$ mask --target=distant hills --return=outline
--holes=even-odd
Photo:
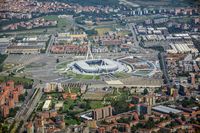
[[[145,6],[143,7],[148,6],[196,6],[200,5],[200,0],[127,0],[127,1],[135,3],[141,6]]]
[[[200,0],[125,0],[127,1],[135,3],[140,5],[141,6],[167,6],[165,5],[174,6],[188,6],[186,5],[191,6],[200,5]],[[105,6],[110,5],[108,6],[113,5],[118,5],[120,0],[36,0],[39,1],[43,2],[46,1],[54,1],[70,3],[83,5],[84,6],[89,6],[100,5]]]
[[[102,6],[111,5],[116,5],[120,2],[117,0],[37,0],[40,1],[55,1],[64,2],[77,4],[84,5],[91,5],[89,6],[96,5],[104,5]]]

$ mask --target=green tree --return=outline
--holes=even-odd
[[[99,33],[95,30],[94,29],[90,30],[87,30],[86,33],[87,34],[90,36],[97,35]]]
[[[181,118],[181,120],[184,121],[186,121],[186,119],[184,115],[182,113]]]
[[[127,94],[122,94],[119,99],[111,101],[111,104],[114,108],[114,114],[117,114],[129,111],[128,103],[125,101],[128,100]]]
[[[29,95],[28,94],[27,89],[25,92],[25,96]]]
[[[56,62],[57,63],[61,62],[60,61],[57,57]]]
[[[154,127],[155,127],[155,123],[152,117],[151,116],[147,122],[146,121],[145,128],[150,129]]]
[[[138,123],[136,126],[138,130],[138,128],[143,128],[144,127],[142,123]]]
[[[134,124],[131,128],[131,132],[134,133],[137,131],[137,128]]]
[[[2,115],[2,112],[0,110],[0,123],[3,123],[4,121],[4,119]]]
[[[173,119],[178,117],[178,115],[171,112],[169,114],[172,119],[173,117]]]
[[[149,93],[147,88],[145,88],[143,92],[143,95],[147,95]]]
[[[140,115],[139,118],[140,120],[144,120],[144,118],[145,120],[144,115]]]
[[[5,133],[9,133],[9,128],[7,124],[3,123],[0,125],[0,132]]]
[[[19,97],[19,101],[21,101],[21,102],[25,100],[25,95],[20,95]]]

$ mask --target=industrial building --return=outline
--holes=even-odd
[[[179,110],[169,107],[161,105],[153,107],[152,108],[153,111],[167,114],[171,113],[178,114],[182,112],[183,111]]]

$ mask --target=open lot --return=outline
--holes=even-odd
[[[108,32],[112,30],[111,28],[101,27],[103,28],[95,28],[95,30],[99,33],[97,34],[101,36],[102,35],[103,35]]]

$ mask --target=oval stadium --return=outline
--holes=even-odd
[[[127,71],[127,70],[126,66],[119,62],[113,60],[107,59],[88,59],[90,60],[85,60],[75,61],[69,64],[68,67],[74,72],[79,74],[96,75],[111,73],[126,71]]]

